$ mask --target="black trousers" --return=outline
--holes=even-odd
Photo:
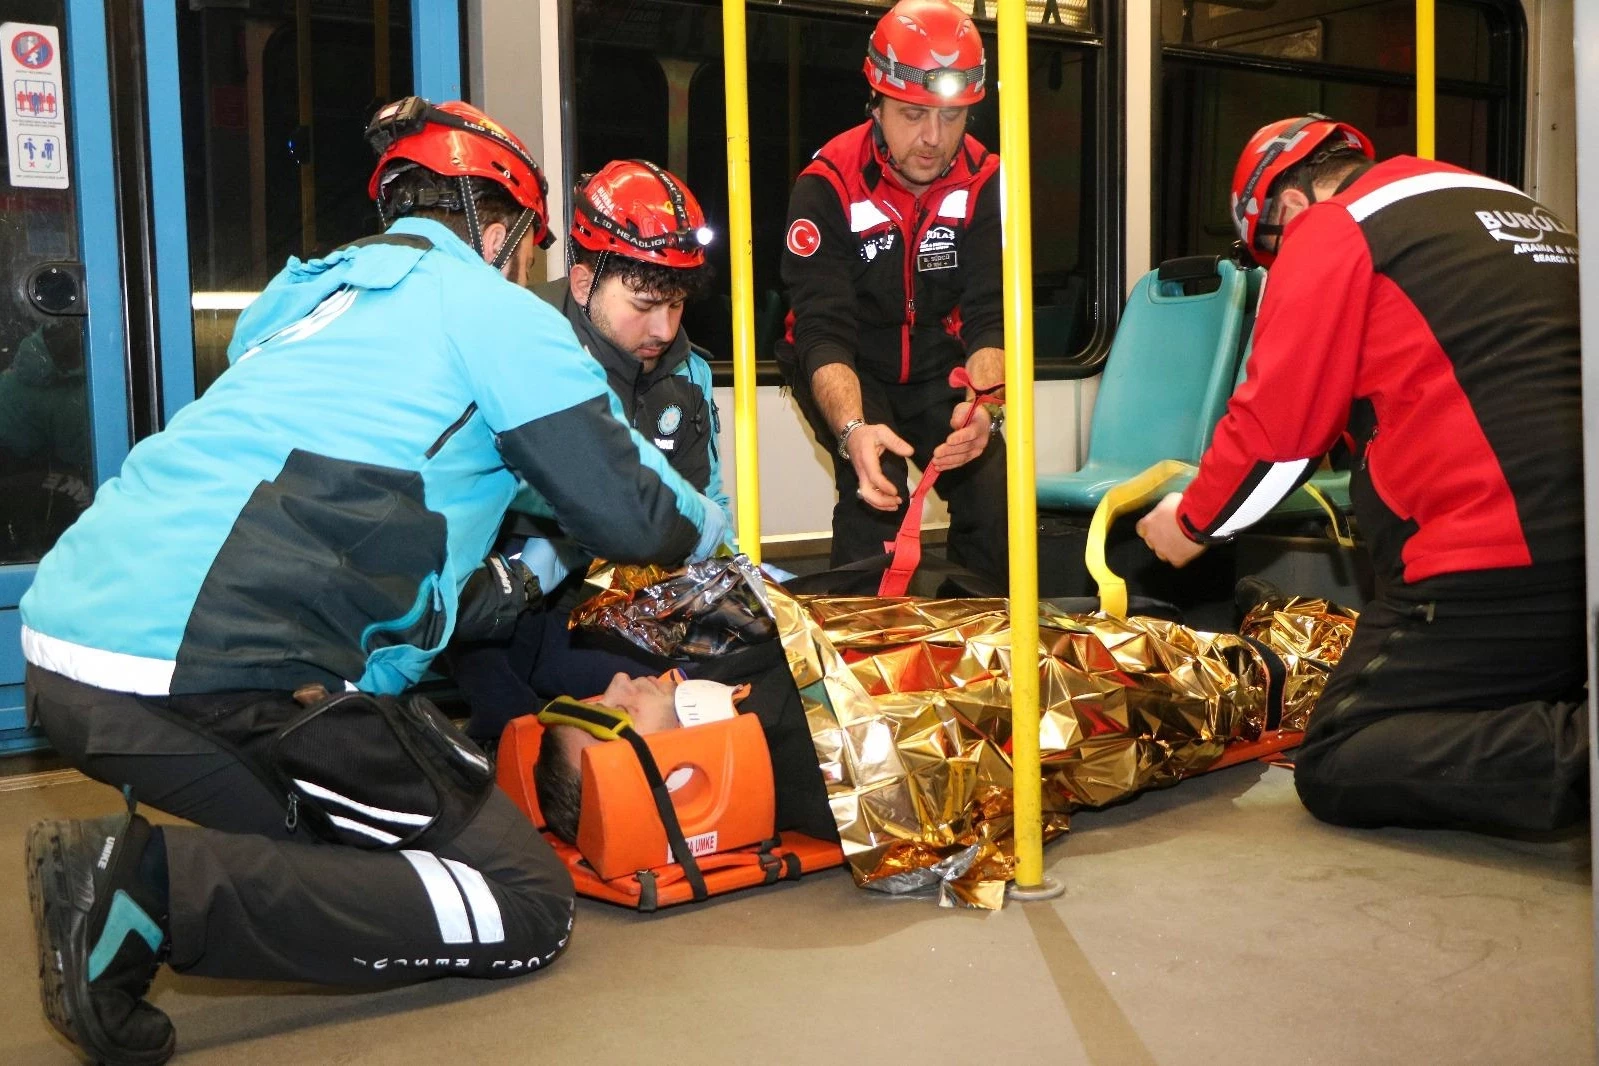
[[[1295,758],[1295,783],[1304,805],[1321,820],[1351,826],[1391,825],[1509,830],[1550,830],[1581,820],[1588,807],[1588,726],[1583,588],[1580,573],[1566,586],[1471,588],[1469,575],[1453,575],[1387,590],[1363,610],[1349,648],[1331,676]]]
[[[31,665],[27,668],[27,705],[61,755],[86,774],[115,787],[131,785],[138,800],[198,825],[164,827],[169,876],[171,965],[176,970],[210,976],[286,980],[348,986],[401,984],[448,974],[498,978],[548,966],[570,938],[574,890],[567,870],[526,817],[497,788],[476,816],[453,839],[431,851],[368,851],[312,839],[303,827],[292,833],[286,826],[287,801],[226,746],[162,708],[171,703],[93,688]],[[221,711],[241,704],[238,693],[183,698],[186,712],[211,699]],[[297,705],[284,693],[286,715]]]
[[[947,545],[950,560],[1003,584],[1008,578],[1008,532],[1005,441],[996,435],[975,461],[940,474],[935,490],[949,505],[951,521]],[[884,474],[896,485],[904,503],[893,513],[872,508],[857,496],[859,482],[852,464],[837,457],[835,436],[816,404],[805,375],[797,374],[789,384],[819,443],[833,460],[837,497],[833,515],[831,564],[834,568],[883,554],[885,542],[894,540],[909,502],[907,461],[886,451],[881,455]],[[942,380],[903,385],[886,384],[864,375],[859,377],[865,421],[886,424],[915,448],[913,460],[925,472],[933,451],[952,433],[950,422],[954,409],[965,395]]]

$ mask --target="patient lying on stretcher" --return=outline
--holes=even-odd
[[[658,677],[630,677],[619,672],[594,703],[626,714],[641,737],[724,720],[742,711],[758,718],[772,769],[776,831],[795,830],[819,839],[836,839],[836,830],[800,704],[791,685],[771,684],[757,676],[752,684],[732,686],[704,679],[687,679],[679,669]],[[534,776],[537,799],[547,830],[568,843],[576,843],[582,806],[582,754],[584,749],[607,741],[583,729],[546,714]]]

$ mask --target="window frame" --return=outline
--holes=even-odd
[[[1489,82],[1438,78],[1435,83],[1436,94],[1489,102],[1489,159],[1497,177],[1519,187],[1524,183],[1527,151],[1528,40],[1526,16],[1520,0],[1450,0],[1456,6],[1474,8],[1484,13],[1491,37]],[[1152,153],[1154,174],[1165,173],[1165,91],[1168,62],[1193,67],[1270,74],[1365,87],[1416,90],[1416,74],[1305,60],[1294,60],[1187,44],[1167,44],[1162,38],[1159,17],[1154,25],[1156,51],[1152,100],[1156,125]],[[1151,260],[1161,255],[1160,245],[1165,206],[1162,200],[1162,182],[1154,181],[1151,190]]]

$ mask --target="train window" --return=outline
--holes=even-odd
[[[705,207],[711,226],[725,235],[728,216],[721,6],[694,0],[575,0],[572,10],[574,49],[570,98],[583,104],[573,110],[575,158],[568,160],[568,178],[631,154],[655,159],[682,176]],[[1096,116],[1107,98],[1104,42],[1090,32],[1099,22],[1100,0],[1047,0],[1029,4],[1031,83],[1036,356],[1039,373],[1076,374],[1092,368],[1110,323],[1098,323],[1094,309],[1119,303],[1099,290],[1114,286],[1104,234],[1111,214],[1101,169],[1115,154],[1105,149],[1110,134]],[[828,139],[863,120],[867,94],[861,78],[862,55],[876,15],[855,4],[793,6],[755,3],[748,13],[748,92],[751,105],[751,169],[757,358],[768,361],[786,312],[779,271],[789,192],[796,175]],[[718,280],[718,294],[685,312],[685,327],[719,362],[732,355],[728,246],[725,239],[710,246]],[[973,113],[972,132],[991,150],[999,149],[997,95],[993,91]],[[958,0],[981,21],[991,64],[997,60],[991,17],[998,5],[982,0]],[[762,380],[775,380],[775,368],[766,362]]]
[[[75,291],[66,263],[80,259],[76,173],[68,172],[69,187],[51,187],[51,181],[22,178],[32,167],[42,174],[60,171],[64,160],[79,163],[71,154],[73,94],[56,92],[57,81],[19,77],[7,86],[15,116],[67,119],[68,151],[57,153],[50,136],[29,137],[26,125],[0,151],[0,241],[0,564],[36,562],[91,501],[94,486],[86,369],[85,317],[71,313],[65,294]],[[0,5],[0,21],[51,25],[65,44],[65,12],[62,0],[5,0]],[[52,51],[45,37],[20,33],[10,37],[48,58]]]
[[[1316,110],[1353,123],[1374,139],[1380,157],[1415,151],[1414,7],[1410,0],[1310,0],[1278,5],[1162,0],[1162,117],[1156,239],[1160,258],[1225,251],[1235,236],[1228,214],[1231,172],[1247,136],[1264,123],[1295,113]],[[1522,59],[1526,31],[1519,7],[1510,0],[1438,0],[1436,25],[1437,59],[1436,157],[1518,185],[1522,171],[1524,97]]]
[[[373,160],[361,134],[378,103],[412,92],[410,3],[378,1],[307,4],[308,31],[302,43],[294,6],[184,4],[177,11],[195,339],[196,387],[203,391],[226,367],[226,348],[240,309],[292,256],[315,256],[374,231],[378,221],[364,188]]]

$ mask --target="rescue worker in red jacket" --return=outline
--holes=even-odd
[[[1169,496],[1138,525],[1155,554],[1178,566],[1260,518],[1306,478],[1346,429],[1357,450],[1350,497],[1378,574],[1378,593],[1361,615],[1351,646],[1330,678],[1295,761],[1300,798],[1316,817],[1339,824],[1552,829],[1582,818],[1587,808],[1589,740],[1585,699],[1583,504],[1577,239],[1568,226],[1518,189],[1449,165],[1402,155],[1377,164],[1371,140],[1348,125],[1313,114],[1265,126],[1247,144],[1233,179],[1233,210],[1240,234],[1258,259],[1271,266],[1247,373],[1189,489]]]
[[[964,365],[972,384],[985,391],[1003,384],[998,157],[965,132],[969,108],[985,96],[984,46],[972,21],[947,0],[901,0],[876,25],[863,67],[872,93],[868,121],[828,141],[800,175],[792,191],[782,273],[792,308],[776,360],[818,440],[834,459],[838,497],[833,516],[832,562],[835,567],[880,554],[899,528],[908,501],[906,459],[940,471],[939,490],[950,506],[949,554],[955,562],[1001,581],[1006,573],[1006,469],[999,403],[983,403],[967,424],[975,393],[949,385],[951,371]]]

